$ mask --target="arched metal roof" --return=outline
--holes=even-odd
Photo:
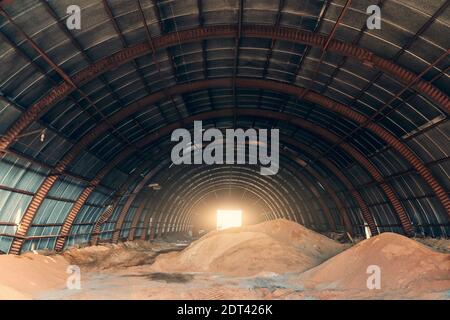
[[[449,124],[447,120],[449,109],[449,1],[257,0],[126,0],[66,1],[25,0],[0,2],[0,251],[17,253],[25,250],[47,248],[59,250],[77,243],[143,238],[154,232],[185,231],[191,222],[196,202],[212,193],[243,190],[258,201],[266,218],[286,217],[321,231],[334,230],[362,234],[366,223],[373,233],[388,231],[448,237],[450,233]],[[228,128],[280,128],[282,152],[280,173],[273,177],[261,177],[252,166],[205,166],[179,167],[170,165],[170,134],[177,127],[191,128],[193,120],[204,120],[205,127]],[[382,8],[381,30],[368,30],[366,7],[375,3]],[[73,3],[81,8],[81,30],[70,30],[66,27],[67,7]],[[146,187],[149,181],[158,181],[164,188],[154,193]]]

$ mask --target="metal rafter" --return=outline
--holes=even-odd
[[[234,191],[239,186],[246,186],[250,190],[254,190],[254,193],[258,193],[263,196],[258,199],[264,202],[268,208],[276,207],[270,210],[274,217],[285,218],[296,221],[298,220],[297,215],[301,214],[301,210],[295,211],[291,208],[286,207],[285,203],[294,203],[295,199],[289,195],[285,197],[276,190],[278,189],[261,182],[255,182],[248,173],[244,173],[241,171],[232,171],[239,174],[239,178],[231,178],[225,173],[216,173],[210,177],[201,181],[195,183],[186,193],[183,193],[183,197],[187,197],[187,201],[185,201],[178,206],[178,212],[165,217],[163,224],[179,224],[189,215],[190,211],[196,203],[195,199],[205,199],[204,193],[208,194],[212,190],[216,192],[224,191],[228,193],[231,187]],[[160,209],[165,211],[170,209],[172,214],[176,208],[175,203],[167,208]],[[279,188],[282,186],[279,183],[271,182]],[[274,199],[275,195],[279,198]],[[209,181],[212,177],[213,181]],[[295,195],[300,199],[299,195]],[[278,200],[283,199],[282,202]],[[266,204],[272,205],[270,207]]]
[[[135,237],[137,229],[139,229],[138,225],[140,221],[140,219],[145,209],[153,199],[154,192],[149,196],[147,196],[147,199],[143,199],[140,201],[142,201],[135,213],[131,222],[130,230],[127,238],[129,242],[130,241],[135,240]],[[145,233],[144,229],[142,232]]]
[[[238,73],[239,63],[240,46],[241,42],[242,34],[243,16],[244,6],[244,0],[239,0],[238,17],[236,29],[235,45],[234,54],[234,59],[232,75],[233,83],[232,87],[233,105],[234,110],[238,109],[237,108],[237,97],[236,78]],[[236,118],[236,111],[233,117],[233,127],[236,128],[237,116]]]
[[[413,230],[411,225],[409,219],[391,187],[384,181],[381,174],[365,157],[365,156],[348,144],[342,144],[340,147],[357,160],[372,176],[377,181],[392,205],[394,209],[394,213],[397,214],[406,234],[411,234]],[[238,115],[247,116],[253,116],[278,120],[287,122],[300,127],[317,134],[323,138],[332,142],[338,141],[339,137],[330,132],[325,129],[303,119],[277,112],[254,109],[244,109],[238,108]],[[129,147],[116,157],[107,167],[103,168],[97,177],[92,181],[91,186],[85,189],[70,213],[66,220],[67,224],[65,229],[67,233],[76,216],[87,198],[96,186],[103,178],[116,164],[130,156],[134,152]],[[152,143],[157,139],[164,135],[168,134],[174,129],[178,127],[183,123],[179,122],[172,125],[162,128],[138,141],[137,144],[142,147]],[[200,120],[222,117],[233,116],[234,108],[206,112],[184,119],[190,122],[195,119]],[[62,249],[62,243],[57,248]]]
[[[328,216],[328,221],[330,225],[334,224],[334,222],[329,220],[329,218],[334,219],[330,216],[327,215],[331,213],[327,210],[328,208],[323,201],[320,200],[321,194],[317,192],[313,192],[312,190],[308,190],[308,188],[305,188],[312,197],[311,196],[312,199],[316,198],[316,200],[322,208],[327,208],[324,211],[326,216]],[[302,183],[305,181],[305,178],[301,173],[299,178],[295,176],[297,175],[295,174],[299,174],[298,172],[289,165],[288,164],[287,168],[289,172],[288,174],[292,174],[292,175],[296,177],[296,181],[299,185],[303,185],[303,187],[306,187],[306,185]],[[190,211],[187,206],[192,201],[186,201],[184,207],[184,208],[186,208],[181,210],[181,214],[174,216],[175,215],[170,216],[179,219],[177,220],[179,221],[183,219],[180,215],[189,215]],[[173,207],[176,207],[173,201],[161,201],[161,203],[171,204],[171,207],[167,208],[165,207],[158,211],[162,212],[172,212],[174,211]],[[189,185],[188,187],[180,188],[180,193],[181,191],[182,190],[190,190],[197,186],[198,185],[198,181],[196,178],[191,188]],[[201,192],[197,192],[191,196],[190,195],[190,199],[198,199],[200,195],[204,193],[204,191],[202,190],[198,190]],[[305,202],[309,203],[311,201],[300,200],[299,204],[304,204]],[[288,193],[286,194],[293,193],[298,193],[294,191],[291,191],[290,192],[287,190],[282,193]],[[289,185],[291,189],[292,190],[293,187],[289,184]],[[193,204],[192,203],[191,208],[195,205]],[[300,213],[302,210],[298,208]],[[305,211],[311,211],[309,207],[309,209]],[[302,179],[298,181],[298,178]],[[184,181],[186,179],[180,179]],[[183,198],[185,198],[185,195],[183,195]],[[209,188],[208,184],[206,187]],[[216,178],[216,180],[221,180]],[[173,221],[172,218],[170,221]],[[311,184],[308,185],[311,186]],[[202,199],[201,196],[200,199]],[[174,221],[176,223],[177,221]]]
[[[291,83],[295,83],[299,73],[302,67],[304,62],[309,54],[313,46],[314,45],[307,45],[302,55],[301,59],[296,68],[293,74],[293,79],[292,77]],[[331,4],[331,0],[325,0],[325,4],[320,15],[319,16],[318,21],[315,27],[313,32],[317,34],[321,27],[321,26]]]
[[[103,5],[106,12],[122,44],[122,48],[127,48],[128,44],[126,39],[123,34],[118,24],[110,6],[107,0],[102,0]],[[132,63],[141,81],[146,89],[146,91],[151,95],[152,91],[149,84],[141,70],[138,61],[134,59]],[[159,112],[166,123],[170,123],[169,122],[166,116],[162,111],[161,107],[158,107]]]
[[[7,149],[18,134],[34,121],[38,119],[43,111],[74,90],[70,85],[64,83],[53,88],[50,93],[28,109],[11,127],[5,135],[0,138],[0,150]],[[348,43],[332,40],[328,50],[366,62],[400,80],[405,83],[409,83],[416,75],[402,68],[396,64],[381,58],[366,50]],[[73,76],[76,83],[83,83],[94,78],[104,72],[145,54],[149,51],[154,52],[152,48],[148,46],[148,41],[132,47],[125,49],[99,61]],[[269,26],[247,25],[243,27],[243,35],[248,36],[273,38],[320,47],[326,39],[322,36],[290,28],[280,28],[276,30]],[[199,40],[211,37],[235,37],[235,26],[210,26],[183,31],[179,31],[175,34],[164,35],[155,40],[155,48],[166,47],[187,41]],[[446,94],[437,89],[428,82],[423,80],[418,80],[414,89],[427,95],[447,112],[450,112],[450,101]]]
[[[449,0],[446,0],[441,6],[422,26],[401,48],[390,60],[395,63],[398,61],[398,60],[411,46],[431,25],[443,12],[449,6],[450,2]],[[383,71],[378,71],[374,76],[354,98],[350,104],[350,106],[354,107],[359,99],[361,98],[364,93],[368,91],[373,84],[383,75]]]
[[[411,100],[416,95],[412,94],[405,99],[400,98],[402,94],[410,88],[426,74],[430,70],[449,55],[450,50],[448,50],[412,80],[408,83],[369,118],[366,123],[360,125],[344,137],[343,140],[351,139],[356,134],[367,125],[368,122],[378,122],[387,117],[403,104],[404,104]],[[427,31],[434,21],[447,9],[450,4],[450,0],[446,0],[439,8],[403,46],[394,56],[391,61],[396,62],[422,34]],[[349,106],[354,108],[357,102],[384,73],[380,70],[353,99]],[[325,86],[324,89],[329,85],[340,68],[346,61],[348,57],[344,57],[338,65],[334,72]],[[364,33],[367,27],[365,24],[361,31],[352,43],[356,45],[359,41]],[[399,105],[395,107],[390,106],[397,99],[401,99]],[[441,72],[429,82],[431,83],[446,72]],[[382,6],[385,1],[380,1],[378,5]],[[390,107],[389,111],[383,114],[383,111]],[[327,152],[327,153],[333,151],[334,145]]]
[[[319,103],[326,107],[331,109],[344,115],[352,117],[353,120],[361,122],[365,119],[363,116],[353,112],[348,108],[335,102],[327,100],[326,98],[318,96],[311,92],[304,97],[316,103]],[[284,91],[290,94],[299,95],[305,89],[297,88],[298,87],[289,88],[289,86],[282,84],[276,85],[277,83],[268,81],[245,79],[239,79],[239,85],[248,85],[256,87],[261,86],[265,88],[282,92]],[[230,81],[229,79],[223,82],[224,79],[217,79],[206,81],[204,86],[202,86],[195,88],[192,83],[184,86],[186,91],[210,87],[211,83],[218,82],[221,87],[229,85]],[[89,143],[90,139],[95,138],[101,131],[105,129],[103,125],[100,125],[95,128],[96,132],[92,133],[80,142],[79,148],[83,148],[83,144]],[[117,121],[123,118],[127,112],[134,112],[133,109],[125,108],[126,111],[122,111],[114,115],[114,117]],[[153,102],[148,100],[145,103],[141,101],[134,104],[134,108],[139,108]],[[156,101],[165,97],[165,95],[161,93],[153,95],[155,101]],[[399,151],[410,157],[411,155],[407,149],[400,148]],[[377,130],[373,131],[383,137],[382,131]],[[445,194],[441,194],[439,199],[449,196]],[[396,145],[394,139],[390,143]],[[183,87],[183,85],[179,85],[178,87]],[[385,139],[390,138],[387,135]],[[266,85],[270,83],[270,87]],[[54,184],[54,181],[49,183]],[[73,155],[77,153],[70,153]]]
[[[115,158],[107,167],[103,168],[99,174],[92,182],[90,186],[84,191],[74,206],[65,222],[61,232],[62,237],[58,238],[57,243],[57,248],[62,248],[61,240],[65,237],[69,236],[68,232],[79,211],[87,198],[101,179],[118,163],[132,154],[134,150],[129,148]],[[254,109],[239,109],[238,114],[245,116],[254,116],[272,118],[289,122],[295,125],[299,125],[307,129],[317,133],[327,139],[337,140],[338,137],[322,128],[316,126],[300,118],[291,117],[287,115],[275,112],[271,112]],[[388,185],[384,183],[379,173],[369,162],[364,160],[364,156],[350,146],[344,144],[342,147],[359,161],[361,162],[362,166],[367,168],[377,181],[379,181],[382,188],[385,191],[388,198],[393,204],[396,213],[400,215],[402,210],[394,194]],[[203,113],[201,119],[208,119],[214,117],[233,116],[233,109],[225,109],[222,110]],[[153,142],[155,138],[159,138],[163,133],[162,131],[167,131],[166,135],[172,130],[173,126],[168,126],[163,130],[159,130],[156,136],[152,134],[140,140],[138,143],[141,147]],[[400,221],[404,226],[405,220],[401,218]],[[23,237],[14,239],[23,240]],[[12,250],[11,253],[19,253]],[[404,232],[408,233],[407,228]]]
[[[147,181],[157,174],[159,170],[165,169],[164,162],[157,161],[159,163],[155,163],[153,167],[139,183],[135,187],[132,193],[128,198],[123,207],[116,222],[115,227],[112,238],[112,241],[115,242],[119,239],[123,224],[130,208],[140,191],[146,186]]]
[[[86,94],[75,83],[72,78],[63,71],[23,30],[20,26],[18,26],[9,14],[0,6],[0,12],[8,21],[11,25],[15,27],[31,46],[34,50],[38,52],[43,59],[49,64],[51,68],[57,72],[59,76],[63,79],[65,84],[77,90],[81,95],[96,112],[118,138],[128,146],[134,148],[139,154],[139,150],[110,123],[108,119]],[[22,236],[26,236],[28,229],[31,224],[38,209],[53,185],[57,180],[62,172],[61,165],[66,166],[60,162],[58,164],[41,185],[30,203],[22,217],[21,221],[15,235]],[[11,251],[20,251],[24,240],[16,237],[11,245]],[[49,12],[52,12],[51,7],[46,7]],[[71,38],[73,43],[77,45],[75,39]],[[81,52],[83,53],[81,46],[80,48]],[[74,206],[78,205],[76,202]]]
[[[332,28],[331,32],[328,35],[321,49],[321,54],[318,62],[311,78],[308,85],[307,84],[306,89],[303,94],[300,98],[301,101],[303,98],[309,91],[312,88],[319,73],[320,68],[325,57],[329,46],[339,25],[352,2],[351,0],[346,0],[346,2],[339,15],[335,23]]]
[[[68,74],[67,74],[36,44],[19,25],[17,25],[10,15],[0,6],[0,12],[8,21],[12,26],[14,26],[30,45],[48,64],[53,70],[57,72],[60,77],[64,80],[64,84],[74,89],[79,92],[83,99],[87,101],[90,107],[94,109],[96,114],[100,115],[101,119],[107,123],[112,131],[114,135],[118,136],[118,139],[125,142],[125,144],[130,146],[132,145],[129,140],[118,131],[114,126],[109,123],[107,118],[88,96],[81,89]],[[82,54],[83,52],[82,48],[81,50]]]
[[[206,39],[201,41],[202,59],[202,66],[205,80],[209,78],[208,69],[208,55],[206,47],[207,43]],[[200,27],[204,27],[203,5],[203,0],[197,0],[197,4],[199,20],[199,25]],[[208,94],[208,98],[210,102],[211,108],[214,109],[214,104],[212,99],[210,90],[208,88],[207,92]]]
[[[341,59],[338,63],[336,68],[333,71],[333,72],[327,80],[324,85],[319,91],[320,93],[324,93],[336,76],[345,63],[347,62],[348,58],[349,57],[345,56],[341,58]],[[367,30],[367,23],[364,23],[357,35],[351,43],[354,45],[358,45],[362,37],[365,33]],[[379,0],[377,4],[377,5],[381,10],[386,1],[384,0]]]
[[[410,88],[425,74],[433,67],[444,59],[447,58],[450,53],[450,49],[446,49],[448,50],[443,54],[423,71],[422,73],[418,75],[400,90],[387,102],[371,116],[361,123],[354,129],[349,133],[344,136],[339,142],[331,146],[324,154],[325,156],[332,152],[340,143],[348,140],[361,130],[370,126],[376,123],[384,117],[378,117],[380,113],[388,107],[396,100],[400,98],[402,94]],[[450,201],[448,204],[450,205]]]
[[[348,218],[348,214],[342,203],[334,191],[331,187],[313,168],[308,166],[306,169],[313,177],[317,178],[322,185],[324,185],[328,193],[332,196],[333,200],[337,205],[341,213],[344,222],[347,227],[347,231],[351,232],[350,221]],[[298,156],[292,153],[286,151],[282,149],[282,154],[292,159],[294,163],[301,165],[302,161]],[[287,137],[282,136],[281,139],[284,143],[284,139],[287,139],[293,146],[297,147],[302,146],[298,142]],[[145,183],[144,181],[141,186],[136,188],[132,193],[137,195],[143,187]],[[372,219],[368,218],[369,224],[374,230],[374,234],[378,233],[377,232]],[[122,217],[118,217],[118,221],[123,221],[128,210],[124,210],[121,214]],[[362,203],[362,210],[366,207],[365,203],[361,201],[355,197],[356,203]],[[120,230],[122,225],[118,223],[115,229]],[[331,170],[338,171],[337,168],[331,165]],[[345,186],[351,185],[347,179]],[[349,189],[348,191],[353,193],[354,189],[352,186],[353,190]],[[327,166],[328,167],[331,163],[328,163]],[[119,240],[116,237],[115,241]],[[131,202],[130,204],[127,206],[131,206]],[[292,174],[294,174],[294,170]]]
[[[21,56],[29,63],[35,67],[38,71],[48,79],[55,85],[57,85],[57,81],[50,77],[41,66],[37,64],[35,60],[30,57],[4,34],[0,32],[0,37],[9,45]],[[46,168],[52,169],[54,168],[47,164],[37,160],[29,156],[18,151],[14,151],[10,149],[4,150],[0,149],[0,153],[8,153],[13,155],[18,158],[20,158],[33,163],[39,166]],[[60,132],[55,128],[39,119],[37,119],[36,122],[43,127],[45,132],[51,132],[56,135],[66,140],[73,145],[77,142],[68,136]],[[13,106],[18,110],[26,114],[27,109],[20,105],[15,101],[11,98],[3,94],[0,94],[0,101]],[[67,175],[79,181],[86,182],[85,178],[73,174],[67,173]],[[80,110],[85,111],[79,104],[77,100],[70,95],[68,97],[74,104],[78,106]],[[24,136],[24,134],[18,134],[12,142],[19,138]],[[32,134],[38,133],[42,133],[42,130],[39,130]],[[93,155],[103,161],[105,161],[96,155]],[[109,189],[109,187],[105,186],[104,187]]]
[[[262,79],[266,79],[268,71],[268,69],[270,65],[270,61],[272,57],[274,48],[276,43],[276,39],[271,39],[271,41],[266,57],[265,63],[263,69]],[[274,25],[277,29],[280,25],[281,18],[283,9],[285,4],[285,0],[279,0],[277,12],[275,20],[275,24]],[[261,108],[263,90],[260,90],[259,93],[257,105],[257,108]],[[255,123],[253,120],[253,125],[254,127]]]
[[[272,183],[264,184],[263,179],[259,177],[255,180],[255,177],[244,172],[253,171],[251,168],[239,168],[233,167],[233,171],[240,171],[239,178],[230,177],[227,172],[229,168],[218,168],[210,170],[201,170],[201,168],[194,168],[188,172],[180,170],[175,177],[169,180],[182,181],[185,183],[176,184],[174,192],[165,192],[165,194],[169,194],[169,198],[160,197],[159,205],[156,210],[155,220],[161,223],[162,213],[167,212],[174,212],[173,206],[176,207],[174,196],[179,195],[183,198],[187,195],[195,191],[199,188],[210,185],[217,180],[222,185],[226,186],[226,190],[229,191],[229,183],[233,184],[241,180],[246,180],[249,184],[258,188],[261,193],[265,193],[265,199],[269,199],[268,204],[274,204],[274,207],[278,207],[280,212],[283,212],[283,216],[288,216],[295,211],[290,207],[289,203],[296,203],[299,201],[276,201],[279,199],[286,199],[286,196],[294,200],[292,196],[296,194],[292,192],[280,192],[283,188],[278,179],[268,178]],[[221,175],[221,179],[216,179],[217,175]],[[167,216],[165,216],[164,224],[167,222]],[[267,189],[271,189],[271,192],[267,192]],[[275,189],[274,185],[279,185]],[[277,211],[271,209],[274,213]],[[186,204],[190,202],[187,200]]]
[[[156,161],[158,161],[160,157],[157,159],[150,161],[143,162],[139,167],[134,170],[132,175],[121,185],[112,197],[112,201],[107,210],[104,211],[99,217],[95,223],[93,228],[91,232],[92,236],[91,244],[97,244],[98,240],[98,235],[100,232],[101,227],[110,217],[114,211],[117,207],[122,197],[128,197],[128,202],[130,198],[133,198],[137,195],[133,192],[126,194],[126,193],[129,188],[141,175],[143,171],[145,171],[148,166],[153,164],[156,165]],[[143,177],[142,181],[146,179],[146,177]],[[62,245],[64,248],[65,242]]]
[[[159,74],[162,80],[161,66],[157,56],[156,49],[153,38],[151,35],[148,23],[144,12],[141,4],[141,0],[138,0],[138,7],[144,26],[146,32],[147,40],[150,45],[152,49],[153,55],[152,53],[153,62],[157,68]],[[165,34],[161,18],[159,11],[158,4],[157,0],[151,0],[152,4],[153,13],[155,14],[161,35]],[[168,48],[166,48],[166,53],[168,57],[170,66],[176,83],[178,82],[176,69],[171,55]],[[181,113],[172,95],[166,93],[168,99],[171,103],[175,110],[180,120],[183,118]]]
[[[75,39],[71,33],[64,24],[59,18],[57,14],[47,1],[48,0],[39,0],[49,14],[54,18],[58,25],[60,29],[68,38],[72,44],[89,63],[89,64],[93,64],[94,62],[90,56],[86,52],[78,41],[79,40]],[[122,106],[125,105],[121,99],[113,89],[104,76],[105,75],[100,75],[99,78],[115,100]],[[141,125],[139,121],[133,117],[133,121],[137,124],[139,128],[145,132],[145,128]]]
[[[407,146],[386,130],[371,122],[366,128],[378,136],[391,146],[411,164],[419,173],[435,192],[444,207],[449,214],[448,197],[443,189],[433,177],[430,170],[424,166],[420,159],[411,152]],[[318,104],[347,118],[359,124],[366,122],[367,118],[346,106],[311,91],[303,97],[314,103]],[[257,87],[282,92],[296,96],[300,96],[304,89],[297,87],[275,82],[273,81],[239,78],[235,81],[238,81],[240,86],[249,87]],[[225,87],[230,85],[230,79],[225,78],[223,79],[214,79],[175,86],[173,91],[169,89],[166,89],[174,93],[187,92],[214,87]],[[160,91],[131,105],[117,113],[112,117],[113,121],[118,121],[137,111],[142,107],[146,105],[151,104],[165,97]],[[100,125],[93,130],[91,134],[82,138],[77,146],[80,149],[92,142],[94,138],[102,133],[105,129],[104,125]],[[71,156],[75,156],[77,151],[73,151]],[[322,159],[326,156],[322,154]]]

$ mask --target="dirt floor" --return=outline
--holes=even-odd
[[[68,261],[61,256],[46,256],[32,253],[28,253],[20,256],[6,255],[0,256],[0,299],[30,299],[37,296],[40,293],[56,288],[64,288],[67,277],[66,271],[69,264]]]
[[[35,254],[31,253],[20,256],[0,256],[0,299],[326,299],[450,299],[450,255],[445,251],[450,241],[422,239],[418,241],[388,232],[353,245],[340,243],[287,220],[276,220],[257,225],[209,233],[184,249],[186,242],[179,242],[176,238],[152,243],[140,241],[71,249],[60,255],[48,253]],[[81,289],[66,289],[67,275],[66,271],[69,264],[81,267]],[[376,265],[380,272],[380,289],[369,289],[367,283],[372,274],[367,269]]]

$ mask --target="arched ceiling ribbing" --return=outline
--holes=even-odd
[[[234,0],[225,2],[210,0],[77,1],[81,9],[82,30],[70,30],[65,27],[67,1],[28,0],[1,4],[0,16],[0,145],[1,159],[0,194],[0,250],[16,253],[34,246],[61,249],[69,242],[90,240],[92,233],[118,241],[126,227],[140,228],[141,236],[154,209],[170,211],[171,222],[189,223],[192,213],[189,205],[165,207],[164,203],[177,196],[165,189],[149,206],[143,204],[147,182],[173,170],[167,155],[170,133],[177,127],[191,128],[193,120],[203,120],[207,126],[223,129],[232,127],[279,128],[282,135],[283,164],[301,175],[289,190],[299,190],[297,197],[270,201],[270,205],[284,207],[283,215],[291,219],[311,194],[325,214],[348,216],[337,226],[361,232],[354,224],[367,223],[373,233],[388,230],[412,234],[416,232],[437,236],[450,234],[448,114],[450,108],[448,67],[449,63],[449,1],[376,1],[382,9],[382,30],[367,30],[365,10],[371,1],[352,1]],[[201,182],[200,175],[190,177],[189,187]],[[220,184],[205,182],[205,190],[221,188]],[[243,178],[230,181],[240,188],[246,183]],[[266,181],[259,187],[268,192],[270,183]],[[173,182],[169,178],[166,182],[169,189]]]

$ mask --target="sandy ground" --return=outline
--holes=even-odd
[[[27,254],[19,257],[11,256],[0,256],[0,299],[34,299],[450,299],[450,255],[442,249],[448,246],[448,240],[433,241],[422,239],[422,243],[396,234],[386,233],[361,242],[351,247],[341,244],[294,223],[283,220],[277,220],[259,225],[210,233],[198,240],[182,251],[180,244],[164,242],[147,243],[142,241],[67,250],[63,255],[46,255]],[[81,289],[66,289],[67,269],[68,264],[75,264],[81,267]],[[372,265],[378,266],[381,273],[380,289],[367,289],[367,267]],[[422,244],[429,242],[436,249]]]
[[[62,289],[66,287],[68,261],[61,256],[47,256],[38,254],[28,253],[20,256],[6,255],[0,256],[0,299],[31,299],[43,291],[59,288]]]
[[[450,298],[450,255],[441,253],[413,240],[394,233],[384,233],[376,237],[363,241],[316,267],[302,274],[295,282],[303,285],[307,289],[330,291],[332,297],[344,297],[349,295],[360,298],[378,297],[386,299],[409,298],[440,298],[438,297]],[[380,276],[380,289],[368,290],[367,281],[373,267],[379,268]],[[327,297],[322,292],[321,297]]]

